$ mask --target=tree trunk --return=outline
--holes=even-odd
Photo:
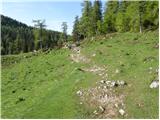
[[[140,16],[140,33],[142,33],[142,26],[141,15]]]
[[[142,33],[142,14],[143,13],[139,12],[140,22],[140,27],[139,25],[140,29],[140,33]]]

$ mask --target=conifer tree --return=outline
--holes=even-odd
[[[92,22],[93,30],[94,34],[96,34],[100,32],[101,32],[100,27],[100,25],[102,21],[102,4],[100,0],[95,0],[94,3],[92,11],[92,15],[91,19],[92,17]]]
[[[118,10],[119,6],[119,2],[117,1],[112,1],[110,0],[106,2],[106,6],[105,9],[106,7],[104,14],[104,21],[103,26],[104,28],[103,29],[104,33],[115,32],[116,30],[115,23],[116,17]]]
[[[80,32],[81,36],[85,37],[83,38],[90,36],[94,35],[93,34],[92,24],[91,17],[92,17],[91,14],[92,9],[92,5],[90,1],[84,1],[82,5],[83,6],[82,13],[82,17],[80,18],[79,27]]]
[[[77,40],[78,42],[80,38],[79,30],[78,26],[79,28],[79,17],[77,16],[76,15],[73,27],[73,33],[72,31],[73,39],[76,43]]]
[[[116,31],[121,32],[125,32],[129,30],[129,24],[128,26],[129,19],[126,14],[126,11],[128,6],[130,2],[128,1],[121,1],[119,4],[119,8],[118,9],[115,23]]]
[[[64,42],[67,42],[67,23],[65,22],[63,22],[61,26],[62,26],[62,38]]]

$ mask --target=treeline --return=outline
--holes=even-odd
[[[112,1],[110,0],[106,2],[104,11],[102,14],[102,2],[99,0],[95,0],[92,6],[92,2],[88,0],[89,1],[84,1],[82,4],[83,9],[82,10],[82,14],[80,18],[76,15],[73,28],[73,35],[74,41],[97,35],[110,33],[113,32],[128,32],[126,31],[135,32],[143,32],[143,31],[148,29],[149,30],[157,29],[159,25],[159,8],[158,1],[123,1],[125,0],[119,1]]]
[[[2,55],[11,54],[17,54],[23,52],[29,52],[31,51],[40,49],[40,34],[39,29],[28,26],[27,25],[17,21],[5,16],[1,15],[1,53]],[[44,49],[53,48],[57,46],[62,44],[62,33],[54,31],[43,29],[42,34],[42,48]]]

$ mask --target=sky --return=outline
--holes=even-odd
[[[67,22],[68,28],[67,32],[70,34],[72,33],[73,23],[76,15],[81,16],[81,12],[82,8],[81,3],[84,1],[82,0],[59,0],[36,0],[2,0],[4,1],[0,1],[2,8],[0,11],[0,13],[6,16],[10,17],[26,24],[30,26],[34,26],[34,24],[32,21],[32,20],[41,19],[45,19],[47,27],[47,29],[55,30],[58,31],[62,31],[61,26],[62,22]],[[104,4],[104,1],[103,2]]]

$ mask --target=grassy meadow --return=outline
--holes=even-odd
[[[62,48],[64,49],[53,50],[48,53],[43,52],[36,55],[29,53],[14,55],[10,55],[2,56],[1,93],[1,106],[2,104],[1,114],[2,118],[73,118],[92,118],[93,110],[92,106],[79,105],[79,99],[75,93],[80,89],[86,89],[94,86],[99,79],[99,76],[88,72],[79,71],[78,68],[91,66],[89,64],[73,62],[69,57],[72,52],[71,50]],[[107,65],[108,75],[110,80],[123,80],[127,82],[127,86],[124,88],[116,88],[117,93],[121,92],[126,96],[125,99],[127,118],[158,118],[159,107],[159,90],[149,88],[151,81],[157,78],[156,70],[158,69],[158,62],[159,58],[158,53],[158,48],[154,47],[158,44],[158,31],[152,31],[154,32],[138,33],[119,33],[109,34],[105,36],[99,36],[85,40],[81,44],[81,53],[89,58],[98,65]],[[114,73],[118,69],[120,73]],[[91,55],[96,54],[94,57]]]

